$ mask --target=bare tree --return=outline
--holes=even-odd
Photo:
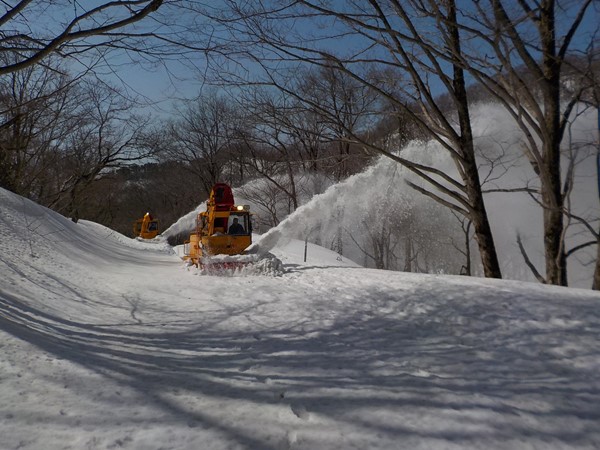
[[[316,71],[300,72],[297,78],[299,96],[310,101],[303,101],[304,108],[312,112],[326,128],[322,136],[330,140],[329,148],[333,150],[328,166],[333,173],[335,181],[339,181],[356,172],[356,168],[361,169],[365,161],[363,148],[353,143],[352,134],[359,134],[373,124],[378,100],[377,94],[365,84],[359,82],[344,72],[332,67],[325,66]],[[310,104],[320,104],[318,109],[312,108]],[[322,114],[323,109],[328,114]]]
[[[594,143],[587,140],[576,141],[572,130],[575,120],[571,120],[566,128],[563,156],[566,167],[563,183],[562,193],[564,200],[564,210],[565,222],[563,234],[563,246],[565,250],[565,256],[567,260],[572,257],[576,257],[585,250],[594,245],[598,246],[600,235],[597,230],[598,226],[595,222],[600,222],[600,217],[596,209],[592,209],[578,210],[573,192],[577,183],[576,172],[582,166],[592,166],[591,162],[596,158],[596,177],[600,176],[597,165],[599,156],[598,149],[599,142]],[[592,288],[597,290],[600,286],[596,284],[596,277],[599,269],[598,250],[596,250],[595,258],[591,256],[589,251],[585,252],[592,261],[580,262],[585,266],[595,260],[595,267]],[[588,105],[573,113],[575,117],[588,113],[592,110]],[[570,230],[569,236],[571,243],[567,242],[567,234]],[[600,116],[598,118],[600,125]]]
[[[301,154],[303,143],[311,145],[306,140],[306,132],[302,130],[300,123],[295,121],[295,117],[302,116],[304,112],[293,97],[280,93],[274,93],[263,90],[254,89],[251,96],[245,100],[244,109],[249,112],[247,121],[246,132],[242,135],[247,147],[246,163],[255,174],[264,178],[286,195],[291,205],[290,213],[299,206],[297,179],[304,159]]]
[[[184,104],[178,111],[178,118],[170,124],[168,134],[170,141],[164,143],[163,157],[182,163],[182,168],[193,173],[208,197],[214,184],[221,181],[225,168],[228,163],[232,152],[236,149],[238,138],[237,134],[240,128],[240,116],[237,108],[216,92],[210,92]]]
[[[378,146],[353,130],[345,129],[349,141],[391,158],[409,169],[429,185],[431,189],[412,183],[414,188],[472,220],[485,275],[489,277],[502,277],[480,184],[471,128],[464,70],[456,56],[462,53],[455,0],[445,0],[441,6],[445,19],[438,22],[434,34],[435,50],[419,28],[419,24],[431,29],[430,17],[422,21],[420,14],[421,1],[370,0],[366,3],[327,3],[302,0],[282,5],[277,2],[237,2],[232,0],[224,22],[228,28],[234,19],[236,40],[260,47],[259,52],[247,46],[252,63],[263,68],[264,80],[331,116],[336,114],[311,99],[305,97],[288,84],[281,68],[289,69],[292,62],[330,68],[355,80],[407,114],[417,123],[423,126],[455,162],[459,180],[436,168],[405,159],[401,155]],[[436,100],[437,91],[447,92],[454,110],[449,114]],[[300,33],[307,29],[318,30],[312,38]],[[340,41],[348,41],[349,49],[340,51]],[[440,52],[444,53],[449,64],[441,62]],[[291,22],[297,24],[295,33],[290,32]]]
[[[455,242],[451,238],[451,244],[457,251],[463,255],[465,259],[465,263],[461,266],[460,275],[472,276],[471,251],[471,223],[468,219],[463,216],[458,215],[454,212],[452,212],[454,216],[460,224],[464,239],[462,245]]]
[[[576,2],[552,0],[508,2],[503,0],[473,1],[462,13],[467,17],[461,27],[461,31],[470,38],[476,39],[477,45],[473,52],[457,54],[457,59],[463,59],[464,67],[503,104],[514,118],[527,138],[526,155],[539,179],[540,189],[540,202],[543,209],[546,273],[544,279],[547,283],[567,285],[566,249],[564,243],[564,217],[563,213],[565,198],[561,168],[561,143],[575,105],[594,84],[589,82],[591,65],[578,69],[569,63],[570,52],[574,49],[578,30],[586,16],[592,14],[593,0],[585,0]],[[429,6],[440,20],[446,20],[434,1],[427,1]],[[587,43],[577,45],[579,52],[591,43],[592,36],[587,36]],[[564,76],[568,72],[570,79],[567,87]]]
[[[254,225],[255,231],[260,233],[279,224],[280,220],[279,214],[281,210],[281,205],[285,200],[285,194],[272,183],[265,179],[258,179],[245,185],[242,189],[242,194],[243,198],[250,202],[257,208],[254,214],[257,221]]]
[[[0,12],[0,53],[16,55],[16,59],[0,65],[0,76],[22,70],[32,65],[42,63],[48,56],[55,54],[79,58],[82,53],[98,48],[121,47],[125,48],[140,44],[144,33],[130,27],[159,9],[164,0],[127,0],[103,2],[94,2],[93,6],[85,8],[82,2],[74,2],[57,0],[49,1],[20,0],[20,1],[3,2]]]
[[[76,222],[79,217],[79,209],[85,191],[109,171],[134,162],[145,160],[154,155],[158,149],[154,146],[154,139],[148,137],[149,131],[149,119],[134,115],[132,105],[123,98],[116,89],[110,89],[103,85],[89,83],[79,87],[78,99],[80,107],[70,113],[69,120],[65,125],[70,131],[56,147],[56,163],[50,167],[54,172],[55,187],[47,205],[68,215]]]
[[[295,126],[296,132],[295,131],[296,146],[299,158],[302,164],[302,170],[315,173],[319,172],[323,173],[328,171],[330,165],[326,151],[330,141],[329,136],[329,130],[319,114],[309,108],[304,108],[301,104],[290,119]]]
[[[0,186],[38,201],[43,200],[45,190],[49,181],[46,176],[48,167],[56,158],[56,143],[61,141],[69,130],[64,126],[71,114],[78,106],[75,84],[75,80],[61,73],[61,67],[53,60],[49,60],[45,66],[30,66],[20,71],[7,74],[0,78]],[[4,53],[0,58],[15,60]]]

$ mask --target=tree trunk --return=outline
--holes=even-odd
[[[402,269],[406,272],[412,272],[412,257],[413,259],[412,251],[412,244],[410,236],[407,235],[405,241],[405,247],[406,245],[405,254],[405,258],[404,269]]]
[[[545,172],[541,179],[542,180],[541,187],[543,208],[545,260],[546,264],[546,282],[549,284],[567,286],[567,276],[566,257],[563,234],[564,229],[563,202],[560,185],[560,155],[558,149],[551,149],[547,151],[555,154],[547,154],[547,159],[542,170]],[[553,142],[549,142],[547,147],[550,147]],[[557,141],[554,146],[558,147]]]
[[[458,63],[453,65],[453,88],[460,127],[459,148],[462,157],[460,164],[463,170],[461,172],[465,186],[465,190],[471,206],[470,215],[474,228],[475,235],[478,245],[485,277],[502,278],[500,267],[484,201],[475,155],[468,100],[463,69]],[[451,51],[456,55],[462,55],[457,21],[455,0],[447,0],[447,6]]]
[[[461,268],[461,275],[472,276],[471,261],[471,251],[470,232],[470,228],[473,222],[468,220],[466,228],[463,225],[463,229],[465,233],[465,257],[466,261],[464,267],[464,272]]]
[[[593,280],[592,289],[596,290],[600,290],[600,232],[597,241],[597,256],[594,275]]]
[[[541,189],[544,225],[544,239],[546,270],[546,283],[567,286],[566,254],[564,247],[563,196],[561,192],[561,176],[560,143],[562,139],[560,128],[560,62],[556,59],[554,0],[545,0],[541,9],[540,20],[540,31],[542,43],[543,59],[542,65],[544,78],[543,86],[544,106],[544,127],[547,135],[543,145],[543,158],[541,170]]]
[[[464,167],[465,171],[465,182],[467,193],[472,205],[472,210],[469,218],[473,221],[474,233],[477,242],[485,277],[494,278],[502,278],[501,271],[489,222],[479,180],[479,176],[474,158],[468,165],[465,161]]]

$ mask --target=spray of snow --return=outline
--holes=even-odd
[[[385,157],[380,157],[375,164],[337,184],[331,186],[323,193],[315,196],[307,203],[301,206],[278,225],[270,230],[249,250],[263,255],[277,245],[283,245],[286,239],[313,237],[318,233],[321,241],[326,241],[340,226],[345,229],[358,230],[356,220],[362,221],[367,220],[375,221],[379,220],[378,214],[373,214],[373,208],[379,205],[385,208],[396,208],[398,217],[411,209],[418,202],[428,202],[405,184],[407,180],[422,184],[420,180],[396,163]],[[414,141],[402,150],[403,157],[425,161],[437,160],[440,165],[444,165],[447,172],[451,172],[452,166],[448,158],[440,150],[438,143]]]
[[[306,236],[315,228],[316,224],[321,223],[326,220],[331,216],[331,211],[339,210],[344,211],[347,207],[343,202],[347,188],[358,182],[368,180],[372,178],[371,174],[375,169],[375,167],[371,167],[361,174],[355,175],[340,183],[334,185],[329,188],[323,193],[315,196],[311,201],[306,204],[301,206],[278,225],[277,227],[273,228],[263,235],[260,240],[249,249],[249,253],[265,254],[274,248],[278,243],[285,244],[286,240],[296,236]]]
[[[188,234],[194,230],[196,225],[196,219],[199,213],[206,210],[206,202],[203,202],[194,209],[179,219],[168,228],[161,234],[166,239],[177,236],[184,233]]]

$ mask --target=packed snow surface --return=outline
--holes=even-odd
[[[225,277],[203,275],[185,264],[161,238],[146,243],[125,237],[96,224],[82,221],[77,224],[0,188],[0,449],[262,449],[600,449],[600,294],[591,291],[477,278],[423,275],[365,269],[320,247],[309,245],[305,262],[303,241],[272,245],[270,252],[283,262],[283,270],[260,275]]]

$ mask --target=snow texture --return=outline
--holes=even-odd
[[[276,276],[201,276],[195,268],[187,267],[163,238],[146,242],[130,239],[89,221],[73,222],[0,188],[0,449],[261,449],[600,449],[600,295],[596,292],[521,282],[381,271],[362,268],[332,252],[309,244],[304,263],[304,241],[269,242],[270,252],[281,261],[284,270]]]

